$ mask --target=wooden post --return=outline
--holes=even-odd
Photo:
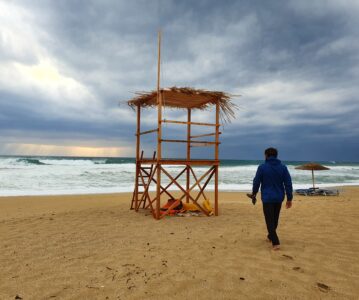
[[[136,137],[136,162],[139,161],[140,155],[140,130],[141,132],[140,126],[141,108],[139,104],[137,106],[137,120]]]
[[[187,160],[188,162],[191,158],[191,142],[190,144],[191,138],[191,110],[189,107],[187,110],[187,117],[188,115],[187,122],[188,122],[187,127]],[[189,193],[190,183],[190,165],[187,165],[186,182],[186,189],[187,193]],[[189,203],[189,195],[187,195],[186,198],[186,203]]]
[[[219,115],[220,109],[218,101],[216,104],[216,129],[215,134],[216,132],[215,139],[216,144],[215,147],[215,160],[219,160]],[[218,163],[215,167],[215,188],[214,186],[215,192],[215,206],[214,210],[215,212],[215,216],[218,216],[219,213],[218,208],[218,185],[219,167]]]
[[[312,179],[313,185],[313,189],[315,189],[315,185],[314,174],[314,170],[312,170]]]
[[[157,179],[156,196],[157,194],[156,203],[156,219],[160,220],[160,209],[161,203],[160,199],[161,193],[160,188],[161,190],[161,168],[160,161],[162,157],[161,152],[162,129],[161,123],[162,117],[162,94],[160,90],[160,72],[161,50],[161,31],[159,31],[158,34],[158,65],[157,72],[158,70],[157,79],[157,99],[158,121],[157,144]]]
[[[140,122],[141,110],[140,105],[137,105],[137,119],[136,138],[136,166],[135,185],[135,210],[138,211],[138,181],[140,173],[140,161],[139,163],[140,157]]]

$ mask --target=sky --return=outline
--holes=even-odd
[[[280,158],[286,160],[310,160],[359,161],[359,0],[243,1],[137,0],[129,1],[113,0],[11,1],[0,0],[0,155],[134,156],[136,115],[125,103],[139,91],[147,91],[156,89],[157,69],[157,30],[162,29],[161,87],[182,86],[224,91],[237,96],[233,100],[238,106],[235,119],[221,128],[220,157],[224,159],[262,159],[266,147],[277,147]],[[154,128],[156,117],[155,110],[143,111],[143,130]],[[195,113],[192,119],[214,121],[213,111]],[[142,148],[149,154],[154,147],[154,136],[143,139]],[[164,152],[167,157],[180,156],[184,152],[178,147],[168,147]],[[186,112],[165,110],[165,117],[183,118]],[[184,133],[175,128],[165,128],[171,136],[179,137]],[[196,149],[194,156],[211,155],[210,150]]]

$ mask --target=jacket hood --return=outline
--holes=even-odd
[[[274,157],[270,157],[266,159],[266,163],[268,163],[272,165],[277,165],[281,164],[281,161],[278,159]]]

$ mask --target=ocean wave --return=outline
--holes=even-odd
[[[67,194],[122,192],[132,192],[135,179],[135,158],[100,158],[74,157],[14,156],[12,157],[0,157],[0,195],[55,194]],[[219,189],[225,191],[250,190],[258,165],[262,161],[224,161],[219,170]],[[316,184],[321,187],[330,186],[353,185],[359,185],[359,163],[347,163],[331,165],[327,162],[323,164],[330,166],[330,170],[321,172],[315,172]],[[287,165],[292,177],[294,188],[310,187],[312,183],[311,171],[295,170],[297,163]],[[182,171],[185,166],[176,165],[166,166],[165,168],[173,177]],[[196,167],[194,169],[197,179],[207,171],[208,167]],[[163,184],[167,185],[170,181],[166,175],[162,175]],[[182,185],[185,180],[185,174],[178,179]],[[213,189],[213,179],[208,185],[209,190]],[[196,181],[191,175],[191,183]],[[177,189],[173,184],[171,188]],[[151,187],[151,191],[155,188]]]
[[[100,163],[109,164],[124,164],[129,162],[129,160],[128,159],[120,158],[108,158],[104,160],[105,161]]]
[[[41,159],[41,161],[49,165],[68,166],[89,166],[94,165],[94,162],[92,160],[80,159]]]
[[[9,189],[1,190],[0,196],[26,196],[49,195],[70,195],[93,194],[100,194],[125,193],[132,193],[134,188],[133,184],[128,186],[106,187],[87,187],[67,189],[64,188],[60,189],[50,189],[39,190],[33,189],[17,190],[13,190]],[[242,192],[251,191],[252,187],[250,184],[219,184],[219,191],[224,192]],[[320,188],[340,188],[347,186],[358,186],[359,183],[328,183],[319,185]],[[294,184],[293,187],[294,189],[308,188],[308,185],[300,184]],[[211,191],[215,190],[213,185],[208,185],[206,190]],[[180,190],[176,187],[172,187],[168,189],[174,191]],[[151,186],[149,190],[152,192],[155,191],[155,186]],[[195,191],[199,191],[196,187]],[[129,199],[130,202],[130,196]]]
[[[36,159],[24,158],[20,158],[22,159],[17,159],[16,162],[21,163],[23,163],[29,165],[47,165],[46,163],[39,161],[41,160]]]
[[[62,159],[47,159],[41,160],[49,164],[58,165],[76,165],[80,166],[99,165],[105,165],[120,164],[122,165],[131,163],[134,164],[136,160],[133,160],[133,163],[130,159],[118,158],[107,158],[101,159],[101,158],[77,159],[66,159],[60,158]]]

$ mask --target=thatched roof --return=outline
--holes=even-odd
[[[210,91],[185,87],[181,88],[177,87],[170,87],[172,88],[161,89],[163,97],[163,106],[167,107],[183,109],[187,109],[187,108],[204,110],[219,102],[221,118],[226,121],[230,121],[230,119],[235,117],[235,111],[238,107],[231,101],[232,95],[218,91]],[[149,92],[136,92],[137,96],[128,102],[128,105],[133,108],[139,105],[142,107],[153,107],[157,106],[157,91],[151,91]]]
[[[319,170],[317,171],[324,170],[329,170],[330,168],[324,166],[318,163],[310,162],[312,163],[309,163],[295,167],[295,169],[304,170]]]

